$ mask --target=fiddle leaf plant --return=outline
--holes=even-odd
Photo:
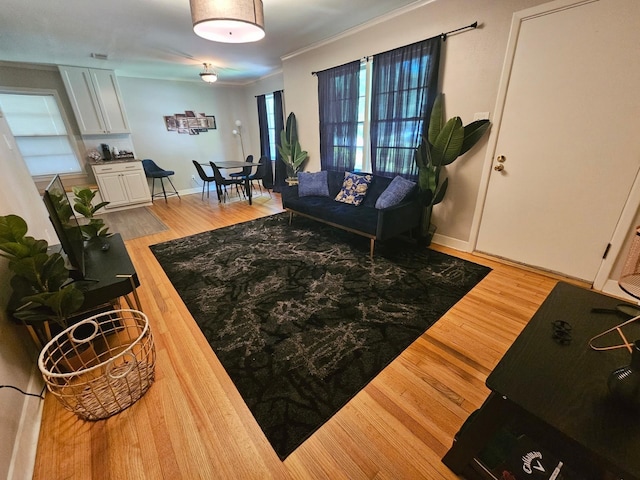
[[[301,149],[297,133],[297,121],[294,113],[292,111],[288,116],[285,128],[281,132],[281,144],[277,146],[279,152],[287,168],[287,173],[288,177],[295,177],[308,157],[308,152]]]
[[[82,215],[90,221],[86,224],[80,226],[83,236],[87,241],[97,237],[109,236],[108,228],[105,224],[103,219],[95,217],[96,212],[110,203],[106,201],[101,202],[95,205],[91,204],[97,192],[85,187],[73,187],[74,197],[74,210]]]
[[[436,99],[431,113],[428,130],[428,136],[424,138],[413,154],[418,170],[418,181],[420,196],[423,206],[423,213],[421,223],[421,237],[429,238],[436,229],[431,223],[432,207],[442,201],[447,191],[449,181],[448,177],[442,179],[443,169],[452,163],[460,156],[467,152],[483,137],[490,127],[491,123],[488,119],[474,121],[464,127],[460,116],[453,117],[445,122],[443,108],[443,96],[439,95]]]
[[[69,272],[66,268],[64,258],[58,253],[48,253],[48,241],[26,236],[28,229],[25,220],[16,215],[0,216],[0,256],[9,260],[8,267],[14,274],[10,282],[12,289],[8,307],[13,316],[27,324],[31,324],[51,320],[63,328],[67,326],[66,319],[73,313],[80,309],[84,300],[84,294],[72,284],[68,284]]]

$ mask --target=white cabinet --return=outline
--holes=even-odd
[[[98,185],[101,197],[105,201],[111,202],[104,208],[108,209],[141,203],[151,203],[151,197],[146,177],[141,162],[135,161],[133,162],[128,162],[94,165],[92,166]]]
[[[82,134],[112,134],[129,133],[129,128],[124,107],[114,72],[110,70],[92,69],[80,67],[59,66],[59,69],[79,127]]]

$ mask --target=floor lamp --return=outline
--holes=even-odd
[[[235,120],[235,124],[237,128],[232,131],[233,134],[238,136],[240,137],[242,153],[242,161],[246,161],[245,151],[244,148],[242,135],[241,131],[242,127],[242,124],[240,120]]]

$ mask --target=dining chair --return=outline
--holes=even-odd
[[[244,178],[250,175],[253,167],[251,166],[245,166],[247,167],[243,167],[241,172],[236,172],[228,174],[230,178]],[[254,159],[253,155],[248,155],[245,161],[249,163],[253,163]]]
[[[209,199],[209,186],[211,182],[215,182],[215,177],[207,175],[200,163],[193,159],[192,161],[195,167],[199,176],[203,183],[202,198],[203,200],[204,196],[205,186],[207,191],[207,196]]]
[[[210,162],[211,167],[213,171],[213,174],[219,201],[224,201],[224,196],[228,197],[226,186],[235,185],[239,197],[240,195],[240,190],[238,186],[244,187],[245,182],[243,178],[227,178],[222,175],[219,169],[214,162]],[[244,195],[244,189],[242,189],[243,193]]]
[[[142,163],[146,178],[152,178],[152,192],[151,194],[152,200],[158,196],[164,196],[166,203],[167,199],[167,196],[175,195],[180,198],[178,193],[170,178],[175,172],[171,170],[165,170],[160,167],[151,159],[143,159]],[[162,193],[155,193],[155,179],[160,179],[162,189]],[[163,181],[166,177],[174,191],[172,192],[166,192]]]
[[[270,188],[273,188],[272,182],[270,186],[267,179],[267,174],[268,170],[271,166],[270,160],[266,156],[262,156],[259,161],[259,164],[255,173],[249,176],[250,183],[253,188],[253,182],[257,180],[261,195],[262,193],[262,186],[264,186],[271,198]]]

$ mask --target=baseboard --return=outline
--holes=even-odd
[[[432,240],[433,243],[465,252],[471,252],[469,242],[460,240],[435,233]]]
[[[42,418],[43,402],[40,398],[30,396],[26,396],[20,416],[19,426],[13,448],[7,476],[7,480],[30,480],[33,475],[34,468],[41,422]],[[43,387],[43,383],[42,378],[38,369],[34,368],[31,374],[27,389],[28,392],[40,392]]]

